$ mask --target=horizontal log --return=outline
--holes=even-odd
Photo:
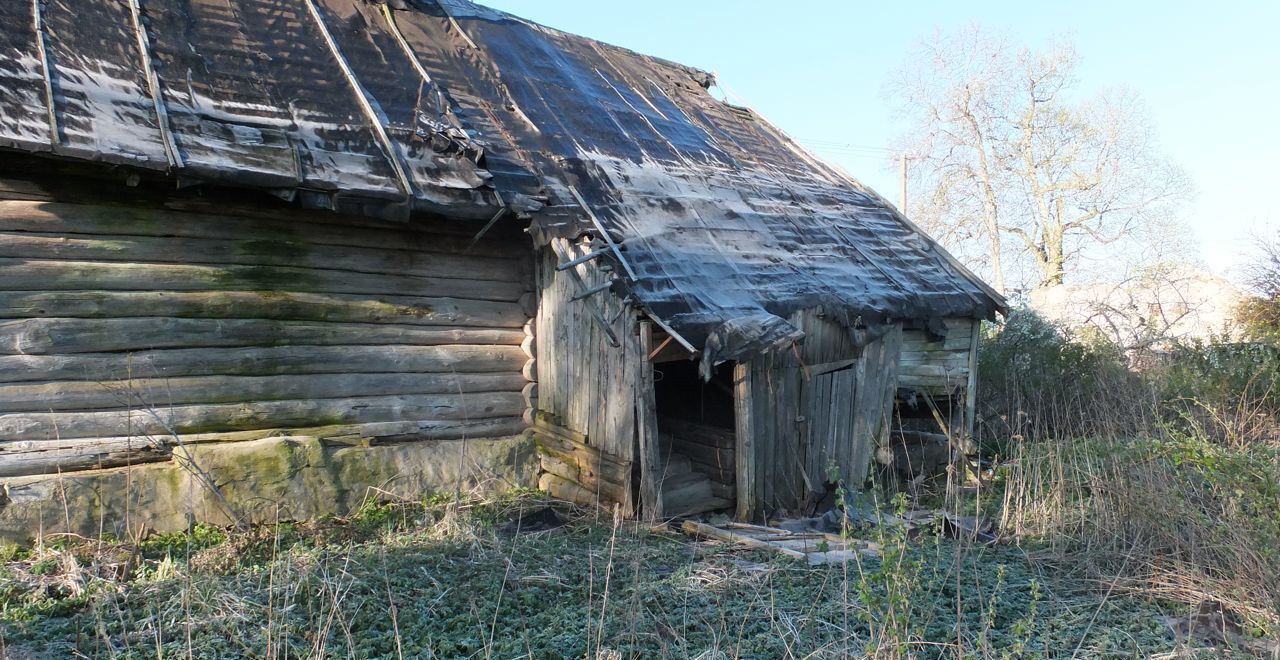
[[[624,484],[629,482],[630,474],[630,466],[609,459],[598,453],[593,453],[583,448],[558,444],[552,439],[535,431],[534,437],[540,455],[546,455],[559,462],[575,466],[578,472],[580,483],[585,483],[589,480],[594,479],[614,484]]]
[[[460,420],[520,416],[524,408],[519,391],[473,394],[380,396],[333,399],[276,401],[233,404],[156,407],[151,410],[131,410],[80,412],[10,413],[0,415],[0,440],[39,440],[113,436],[164,434],[169,428],[180,434],[286,427],[316,426],[318,421],[334,424],[346,424],[414,419],[437,420]]]
[[[956,353],[938,352],[936,353],[914,353],[901,355],[899,359],[899,365],[905,366],[926,365],[937,365],[952,368],[967,368],[969,357],[969,353]]]
[[[626,483],[616,483],[608,481],[596,474],[581,471],[574,463],[543,453],[540,457],[540,465],[543,470],[569,482],[575,483],[593,494],[598,493],[609,501],[620,502],[625,501]]]
[[[528,254],[529,248],[524,242],[487,240],[470,245],[473,233],[443,234],[440,227],[417,229],[413,223],[395,226],[362,223],[350,217],[332,216],[335,222],[326,222],[329,216],[316,212],[305,213],[305,220],[293,217],[264,217],[211,213],[199,213],[130,207],[0,200],[0,231],[30,232],[106,236],[143,236],[246,240],[265,240],[301,242],[312,245],[385,249],[391,246],[414,252],[442,252],[504,257],[520,257]]]
[[[538,488],[557,499],[587,506],[592,506],[603,503],[598,495],[579,484],[549,472],[543,472],[539,477]]]
[[[5,274],[4,289],[8,291],[93,290],[131,291],[256,291],[260,290],[378,295],[391,291],[419,297],[453,297],[477,300],[518,301],[528,288],[527,283],[439,277],[432,278],[268,266],[210,266],[206,265],[76,261],[61,261],[0,258],[0,270]]]
[[[175,348],[329,345],[377,345],[394,344],[427,346],[451,344],[518,346],[523,336],[518,329],[471,329],[404,325],[317,323],[250,319],[224,320],[161,318],[139,318],[99,320],[53,318],[0,322],[0,354],[38,355],[45,354],[88,353]]]
[[[964,381],[967,377],[968,369],[959,367],[949,368],[945,365],[929,364],[918,364],[916,365],[900,365],[899,370],[899,376],[929,378],[959,379]]]
[[[95,410],[144,406],[160,406],[310,399],[331,399],[356,396],[471,393],[512,391],[518,393],[526,382],[517,372],[474,374],[437,373],[407,374],[347,374],[248,376],[203,376],[168,378],[135,378],[123,381],[88,381],[9,385],[0,386],[0,412]]]
[[[174,237],[124,236],[108,237],[46,233],[0,232],[0,258],[16,258],[70,261],[199,264],[226,266],[265,266],[331,270],[364,273],[521,282],[527,278],[521,259],[444,253],[344,246],[316,246],[299,240],[262,238],[243,240],[218,240]]]
[[[668,417],[659,417],[658,424],[661,432],[670,435],[677,436],[680,440],[710,447],[733,448],[736,443],[734,430]]]
[[[573,482],[578,483],[580,478],[580,474],[575,461],[569,460],[565,460],[563,457],[546,453],[540,453],[539,457],[541,469]]]
[[[141,351],[130,353],[85,353],[66,355],[26,355],[0,356],[0,383],[40,381],[116,381],[141,378],[172,378],[188,376],[260,376],[298,374],[389,373],[480,373],[503,372],[518,374],[526,359],[516,346],[456,345],[423,346],[384,345],[380,346],[284,346],[264,348],[212,348]]]
[[[703,448],[690,451],[688,446],[677,446],[674,455],[682,457],[689,462],[690,468],[707,473],[714,471],[720,476],[733,473],[735,465],[734,460],[734,453],[730,450],[716,450],[708,448]],[[667,451],[665,444],[662,451]]]
[[[712,496],[730,501],[735,500],[737,496],[736,489],[731,482],[725,483],[717,481],[713,479],[711,483]]]
[[[87,291],[0,291],[0,319],[56,317],[69,318],[177,317],[182,318],[253,319],[369,323],[398,323],[414,325],[459,325],[488,327],[519,328],[529,318],[519,304],[513,302],[386,295],[367,295],[270,291]]]
[[[0,442],[0,477],[24,476],[116,467],[168,460],[176,443],[171,436],[158,435],[146,437],[135,436],[60,440]],[[191,434],[180,437],[185,445],[246,441],[272,437],[286,438],[366,439],[373,443],[470,438],[495,438],[518,435],[525,426],[517,417],[470,420],[389,422],[290,429],[269,429],[245,432]]]
[[[904,331],[902,341],[902,351],[932,351],[936,350],[955,351],[968,351],[971,347],[971,341],[972,333],[967,330],[963,331],[958,330],[949,333],[943,340],[937,341],[929,339],[928,335],[922,331]]]

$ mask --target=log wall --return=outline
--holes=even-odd
[[[963,392],[969,383],[971,362],[976,348],[976,321],[967,319],[946,319],[947,333],[943,340],[931,339],[926,331],[918,329],[904,330],[902,340],[902,351],[899,363],[899,386],[927,393],[934,396],[952,396]]]
[[[272,436],[356,437],[366,442],[508,437],[522,433],[531,399],[529,333],[533,296],[531,249],[523,235],[500,226],[472,245],[479,224],[423,220],[400,225],[321,212],[273,210],[176,210],[161,200],[129,206],[0,198],[0,477],[47,474],[169,460],[175,442],[208,443],[250,441]]]

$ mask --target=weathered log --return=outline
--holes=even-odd
[[[579,483],[580,475],[576,462],[571,460],[566,460],[565,457],[546,453],[540,453],[539,457],[541,469],[561,477],[572,482]]]
[[[11,291],[92,290],[137,291],[167,290],[172,291],[256,291],[267,290],[378,295],[391,291],[422,297],[446,297],[515,302],[526,293],[527,283],[439,277],[431,278],[359,273],[302,268],[267,266],[214,266],[190,264],[148,264],[119,262],[53,261],[0,258],[0,269],[5,275],[4,289]]]
[[[106,468],[168,460],[176,442],[171,436],[159,434],[151,436],[92,438],[65,440],[20,441],[0,442],[0,478]],[[463,438],[495,438],[516,435],[525,427],[517,417],[472,420],[387,422],[290,429],[269,429],[224,433],[205,433],[180,436],[182,443],[188,445],[248,441],[271,437],[371,439],[374,443],[422,440],[443,440]]]
[[[711,490],[713,496],[728,501],[732,501],[736,499],[736,489],[732,482],[724,482],[718,481],[713,478],[711,481]]]
[[[519,391],[526,381],[518,374],[498,372],[478,374],[435,373],[427,374],[349,374],[246,376],[203,376],[168,378],[137,378],[113,381],[70,381],[0,386],[0,412],[94,410],[130,407],[233,403],[282,400],[325,399],[359,396],[474,393],[483,392]]]
[[[620,485],[628,483],[630,476],[630,465],[616,460],[588,447],[563,443],[556,439],[541,433],[535,429],[534,438],[540,455],[550,456],[562,462],[577,466],[580,475],[585,478],[596,477],[607,482]]]
[[[518,346],[523,336],[518,329],[472,329],[381,324],[349,324],[241,319],[230,320],[163,318],[95,319],[30,319],[0,323],[0,354],[26,355],[105,352],[171,348],[192,348],[320,345],[380,345],[393,344],[426,346],[452,344]]]
[[[528,248],[522,241],[482,241],[471,247],[471,234],[459,229],[459,235],[441,234],[441,228],[415,229],[414,225],[392,225],[367,223],[358,218],[310,212],[298,217],[284,217],[278,212],[272,212],[273,217],[184,212],[142,208],[8,200],[0,200],[0,231],[9,231],[112,236],[144,236],[247,240],[295,241],[315,245],[385,249],[390,245],[407,251],[433,253],[462,253],[487,256],[518,257],[527,254]]]
[[[134,378],[168,378],[223,375],[256,376],[299,374],[385,373],[481,373],[504,372],[518,374],[526,359],[515,346],[451,345],[429,346],[384,345],[380,346],[284,346],[264,348],[212,348],[141,351],[130,353],[82,353],[66,355],[22,355],[0,356],[0,383],[42,381],[119,381]]]
[[[316,426],[318,422],[346,424],[409,419],[458,420],[500,417],[518,417],[525,408],[518,391],[468,394],[355,397],[336,399],[273,401],[236,404],[195,405],[112,411],[78,412],[14,413],[0,415],[0,440],[34,440],[165,433],[169,428],[180,434],[240,430],[271,427]]]
[[[437,277],[520,282],[524,277],[519,259],[343,246],[315,246],[299,240],[279,239],[217,240],[172,237],[130,236],[101,237],[95,236],[15,232],[0,232],[0,258],[102,262],[128,262],[289,267],[425,277]]]
[[[660,417],[659,422],[659,428],[662,433],[677,437],[680,441],[698,444],[704,446],[718,448],[734,448],[736,435],[734,430],[715,426],[666,417]]]
[[[538,488],[553,497],[561,500],[589,506],[600,504],[600,499],[595,493],[576,483],[549,472],[543,472],[539,477]]]
[[[458,325],[486,327],[517,328],[528,318],[517,304],[509,302],[385,295],[364,295],[271,291],[72,291],[25,292],[0,291],[0,319],[49,317],[80,318],[176,317],[185,318],[256,319],[424,325]]]
[[[582,487],[589,492],[598,494],[609,501],[622,503],[625,498],[625,484],[611,482],[594,473],[580,469],[577,464],[563,457],[542,453],[540,457],[540,465],[543,470]]]

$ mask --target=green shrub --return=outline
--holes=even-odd
[[[1109,406],[1119,394],[1138,396],[1144,394],[1141,381],[1127,368],[1124,354],[1118,347],[1092,332],[1074,338],[1030,309],[1020,308],[1012,311],[1001,324],[988,326],[980,343],[978,370],[979,394],[978,431],[988,450],[998,451],[1009,438],[1032,439],[1059,436],[1091,435],[1103,431],[1130,430],[1133,420],[1113,415],[1097,415],[1098,408]]]

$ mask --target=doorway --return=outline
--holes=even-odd
[[[732,363],[725,363],[716,368],[710,381],[703,381],[699,374],[699,361],[687,359],[654,362],[654,389],[658,428],[661,478],[659,492],[664,516],[677,516],[732,509],[735,503],[735,471],[736,427]]]

